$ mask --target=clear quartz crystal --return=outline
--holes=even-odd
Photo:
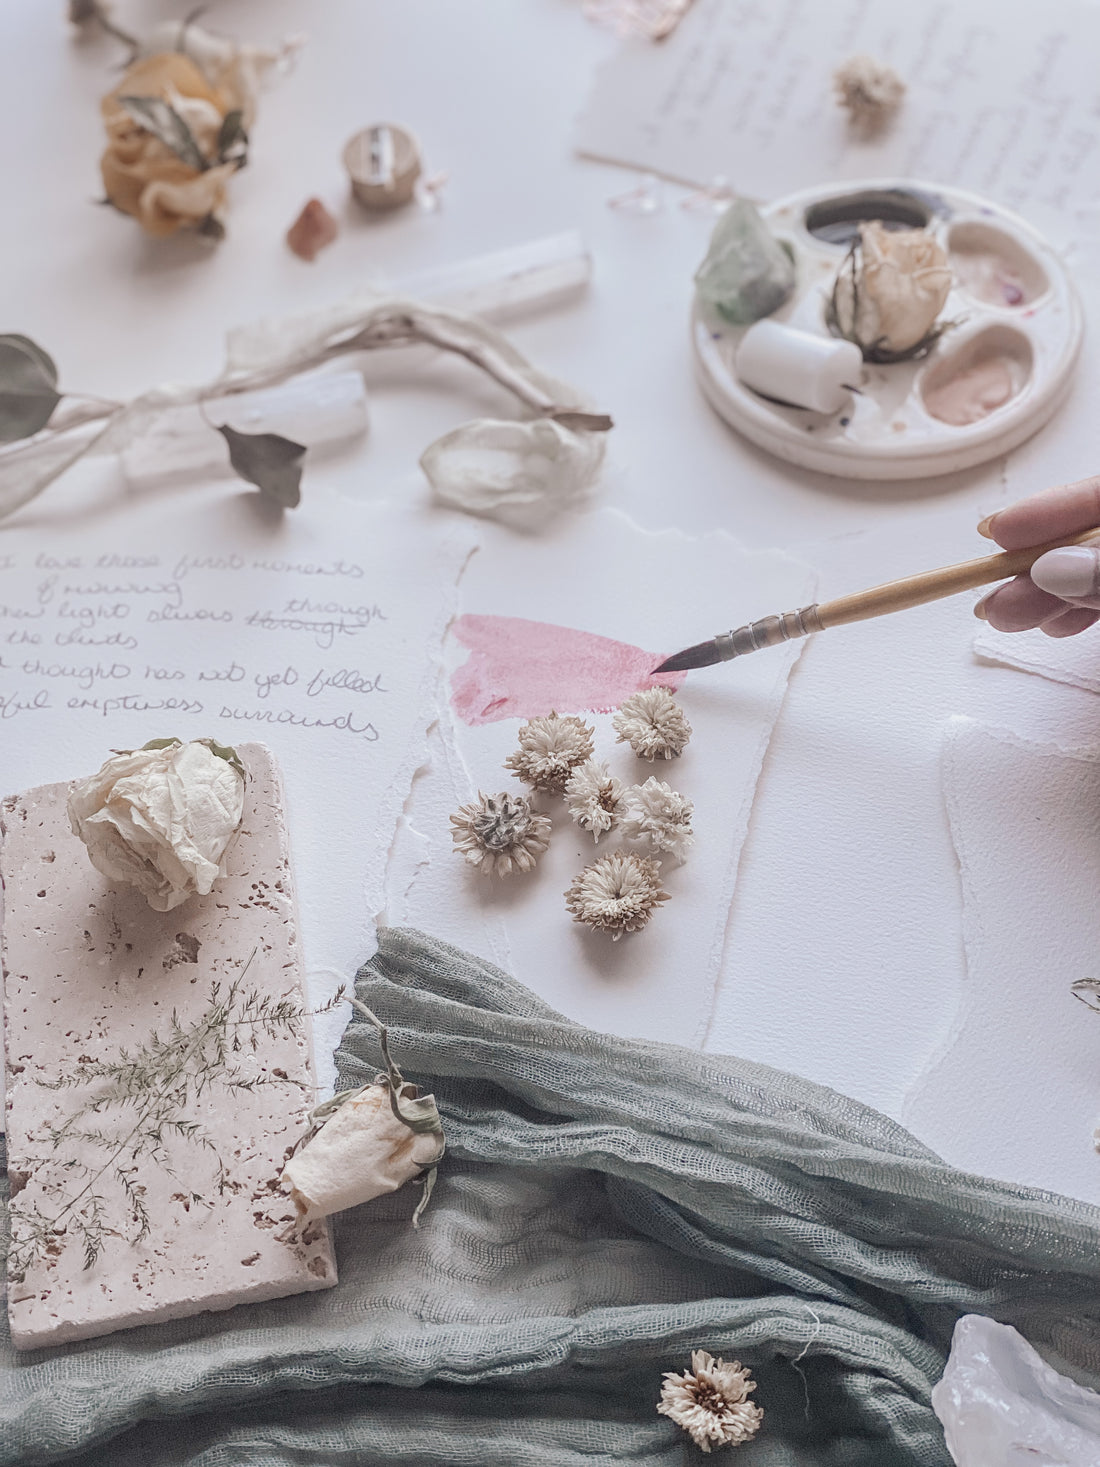
[[[1015,1329],[979,1315],[967,1315],[957,1322],[945,1374],[932,1393],[933,1408],[944,1426],[946,1441],[957,1467],[1096,1467],[1100,1460],[1100,1394],[1084,1388],[1053,1370]]]
[[[194,406],[167,409],[123,450],[121,457],[125,479],[135,487],[196,474],[229,472],[227,445],[215,428],[227,424],[241,433],[281,435],[312,448],[361,436],[367,430],[368,416],[365,386],[360,373],[346,371],[297,377],[274,387],[208,400],[201,410]]]
[[[733,325],[747,325],[771,314],[789,298],[795,286],[795,268],[791,255],[771,233],[754,205],[746,199],[738,198],[733,201],[719,219],[714,229],[706,256],[695,275],[698,297]]]

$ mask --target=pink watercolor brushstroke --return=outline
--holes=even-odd
[[[465,614],[452,627],[455,637],[471,651],[468,659],[451,677],[451,706],[467,725],[481,725],[509,718],[529,719],[551,713],[610,712],[636,691],[659,684],[675,691],[685,678],[682,672],[653,676],[651,671],[667,654],[649,652],[635,646],[584,631],[513,617]]]

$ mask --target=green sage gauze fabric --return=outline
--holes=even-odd
[[[128,1467],[526,1467],[682,1467],[703,1457],[674,1423],[655,1413],[663,1371],[687,1369],[692,1347],[749,1363],[766,1417],[756,1440],[728,1451],[739,1467],[943,1467],[950,1461],[928,1400],[958,1315],[977,1311],[1014,1324],[1060,1367],[1095,1385],[1100,1371],[1100,1211],[1067,1199],[955,1172],[886,1117],[811,1083],[746,1061],[596,1034],[567,1021],[501,972],[416,932],[389,930],[356,981],[360,997],[390,1025],[392,1049],[406,1075],[436,1093],[450,1147],[419,1231],[407,1225],[419,1192],[413,1187],[344,1214],[336,1221],[340,1282],[336,1289],[21,1355],[0,1344],[0,1463]],[[344,1085],[374,1077],[380,1058],[374,1028],[355,1020],[337,1055]]]

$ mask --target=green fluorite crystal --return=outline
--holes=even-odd
[[[789,298],[795,286],[795,269],[790,253],[770,232],[754,205],[741,198],[734,200],[716,223],[707,254],[694,277],[700,299],[734,325],[746,325],[770,315]]]

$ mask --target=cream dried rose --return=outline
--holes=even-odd
[[[861,226],[860,240],[838,273],[830,304],[830,324],[841,335],[858,344],[868,360],[885,360],[917,352],[931,336],[951,289],[952,276],[944,249],[926,230],[890,230],[874,220]]]
[[[101,171],[107,198],[116,208],[137,218],[147,233],[162,238],[183,227],[202,226],[218,220],[225,207],[227,181],[240,165],[240,159],[224,160],[219,156],[219,139],[224,121],[236,99],[225,89],[212,86],[192,59],[180,52],[164,52],[145,57],[129,67],[119,84],[100,104],[109,143],[101,159]],[[198,154],[190,158],[185,145],[183,155],[137,119],[121,98],[165,103],[185,127]]]
[[[223,869],[223,857],[242,818],[245,778],[237,753],[209,741],[154,740],[142,749],[117,753],[94,775],[75,783],[69,794],[68,813],[73,832],[86,844],[92,865],[110,880],[139,888],[155,911],[170,911],[194,895],[207,895]]]

